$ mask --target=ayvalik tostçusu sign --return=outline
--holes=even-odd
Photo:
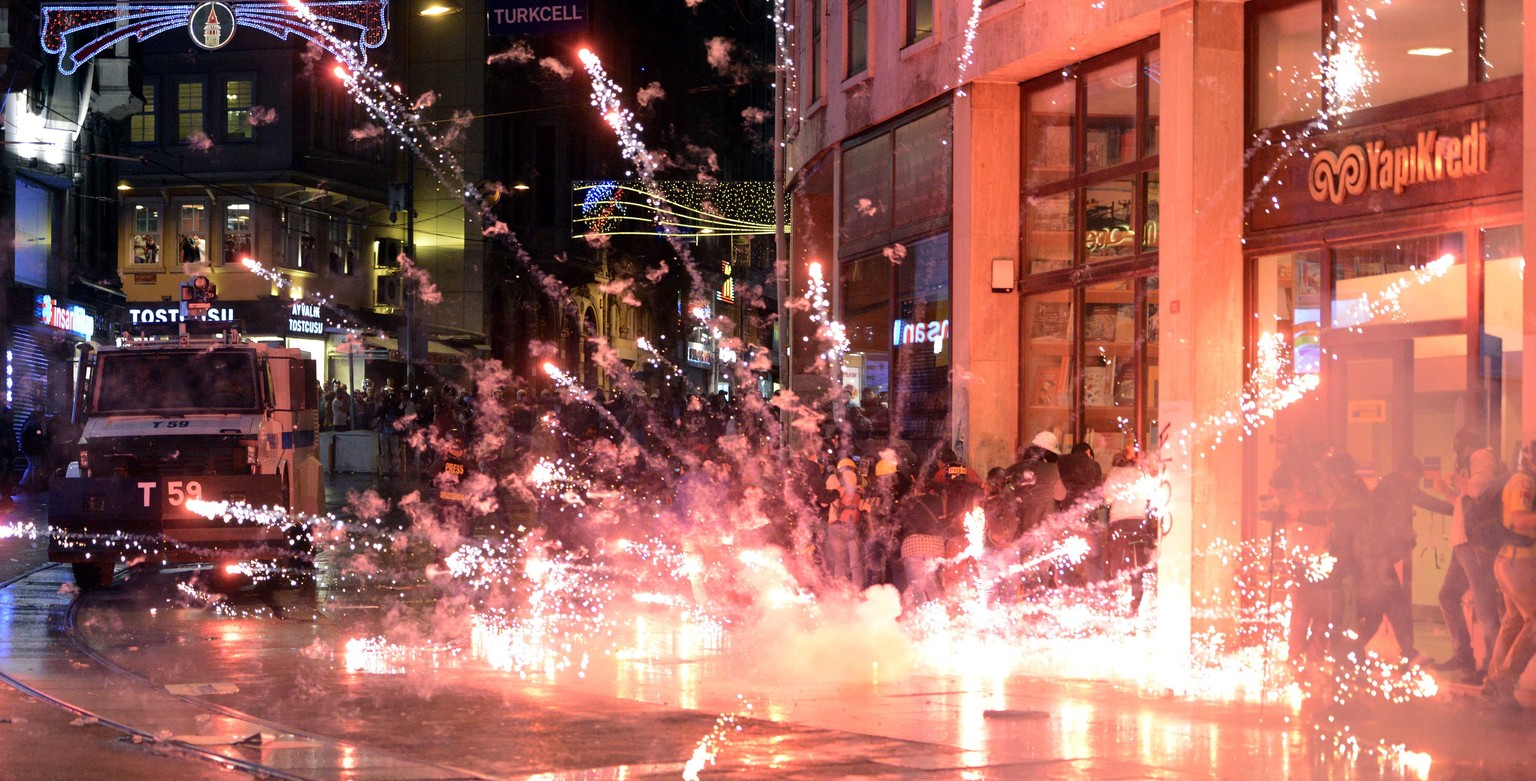
[[[584,33],[587,29],[587,0],[566,0],[560,3],[549,0],[487,0],[487,31],[490,36],[538,35],[568,33]]]

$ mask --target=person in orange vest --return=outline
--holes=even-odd
[[[864,569],[859,530],[863,515],[864,497],[857,464],[852,458],[845,457],[839,460],[833,472],[827,476],[825,488],[831,500],[828,513],[824,552],[828,573],[833,580],[852,584],[857,589],[862,590],[864,586]]]

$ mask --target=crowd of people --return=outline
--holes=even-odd
[[[1449,482],[1411,455],[1403,458],[1370,489],[1360,477],[1356,462],[1345,452],[1290,453],[1272,477],[1265,512],[1281,528],[1295,568],[1290,578],[1292,611],[1288,637],[1289,661],[1299,672],[1327,658],[1363,652],[1384,626],[1389,626],[1404,660],[1429,663],[1416,648],[1410,585],[1403,576],[1416,545],[1413,517],[1415,507],[1450,516],[1451,558],[1438,599],[1453,645],[1450,656],[1432,665],[1441,672],[1462,674],[1464,682],[1484,686],[1484,694],[1499,705],[1516,706],[1513,695],[1519,677],[1536,652],[1536,504],[1536,465],[1530,445],[1521,446],[1514,470],[1504,467],[1478,430],[1462,429],[1453,442],[1455,465]],[[1471,623],[1463,604],[1471,596]],[[1481,642],[1473,643],[1474,628]]]
[[[901,589],[905,606],[916,608],[957,588],[983,588],[991,599],[1007,603],[1035,597],[1050,589],[1075,588],[1101,594],[1126,593],[1125,609],[1138,611],[1157,540],[1157,526],[1146,500],[1134,488],[1143,476],[1133,448],[1116,454],[1106,475],[1087,442],[1058,453],[1058,435],[1046,430],[1021,449],[1012,466],[992,468],[984,477],[964,463],[950,447],[942,446],[928,465],[909,470],[893,449],[881,450],[870,465],[855,457],[840,458],[821,480],[815,501],[826,517],[820,553],[828,576],[858,588],[887,583]],[[802,478],[814,483],[814,473]]]

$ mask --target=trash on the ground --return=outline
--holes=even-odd
[[[1049,715],[1046,711],[1009,709],[1005,710],[989,710],[982,712],[985,719],[1012,720],[1025,720],[1048,719]]]
[[[198,696],[232,694],[239,692],[239,688],[234,683],[215,683],[171,684],[165,685],[165,690],[171,694],[181,696]]]

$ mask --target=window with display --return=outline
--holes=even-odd
[[[1159,197],[1158,150],[1160,61],[1154,40],[1120,50],[1025,85],[1022,223],[1021,402],[1021,441],[1028,441],[1041,431],[1053,431],[1064,448],[1086,441],[1105,465],[1124,447],[1156,441],[1159,291],[1157,272]]]
[[[1025,102],[1024,206],[1026,275],[1054,275],[1061,280],[1082,277],[1077,267],[1114,261],[1150,261],[1157,248],[1158,182],[1156,169],[1158,142],[1159,55],[1155,50],[1112,55],[1100,65],[1087,64],[1027,86]]]

